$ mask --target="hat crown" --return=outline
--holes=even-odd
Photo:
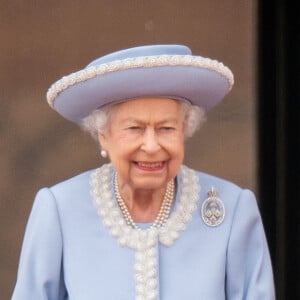
[[[126,49],[111,53],[94,60],[83,69],[63,77],[52,85],[47,93],[47,99],[51,107],[67,119],[79,124],[94,110],[105,105],[139,98],[152,97],[163,97],[180,100],[188,101],[207,110],[219,103],[230,90],[234,82],[233,75],[229,68],[218,61],[203,57],[192,55],[191,51],[187,46],[172,44],[161,44],[157,45],[148,45]]]
[[[113,61],[126,59],[131,58],[150,56],[169,55],[192,55],[191,49],[184,45],[149,45],[143,46],[135,47],[114,52],[110,53],[94,60],[85,67],[97,66],[95,65],[105,64],[109,63]]]

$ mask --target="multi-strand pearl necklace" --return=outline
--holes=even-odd
[[[156,218],[152,224],[150,228],[156,227],[157,228],[161,227],[166,221],[167,220],[170,213],[172,203],[174,196],[174,191],[175,187],[174,180],[172,180],[168,182],[166,190],[162,204],[158,214]],[[117,174],[115,174],[114,179],[114,187],[116,199],[119,205],[120,209],[127,224],[131,226],[132,228],[137,229],[139,228],[137,224],[133,221],[132,217],[120,193],[119,188],[117,177]]]
[[[103,226],[109,230],[111,236],[117,239],[120,246],[129,248],[135,251],[134,277],[136,282],[136,296],[135,300],[144,300],[148,299],[159,300],[158,275],[159,262],[158,259],[157,246],[159,242],[166,247],[172,246],[175,241],[186,228],[186,224],[192,220],[192,214],[197,208],[197,202],[199,198],[200,188],[197,175],[193,170],[181,165],[178,181],[178,186],[180,186],[180,193],[173,211],[168,217],[168,213],[164,213],[167,219],[160,228],[152,226],[146,229],[139,228],[138,230],[127,224],[124,214],[114,198],[113,178],[114,172],[111,163],[103,166],[92,173],[91,178],[92,193],[96,207],[98,208],[98,214],[102,220]]]

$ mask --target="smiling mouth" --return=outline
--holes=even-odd
[[[165,163],[165,161],[161,161],[159,162],[135,162],[136,166],[141,169],[143,170],[150,171],[155,171],[160,170],[164,167]]]

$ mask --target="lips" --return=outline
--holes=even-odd
[[[155,171],[160,170],[164,167],[165,163],[164,161],[156,162],[146,162],[142,161],[144,162],[135,162],[136,166],[140,169],[148,171]]]

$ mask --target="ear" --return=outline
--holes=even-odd
[[[107,146],[108,142],[107,141],[107,137],[105,133],[98,133],[98,140],[101,147],[103,149],[107,150]]]

